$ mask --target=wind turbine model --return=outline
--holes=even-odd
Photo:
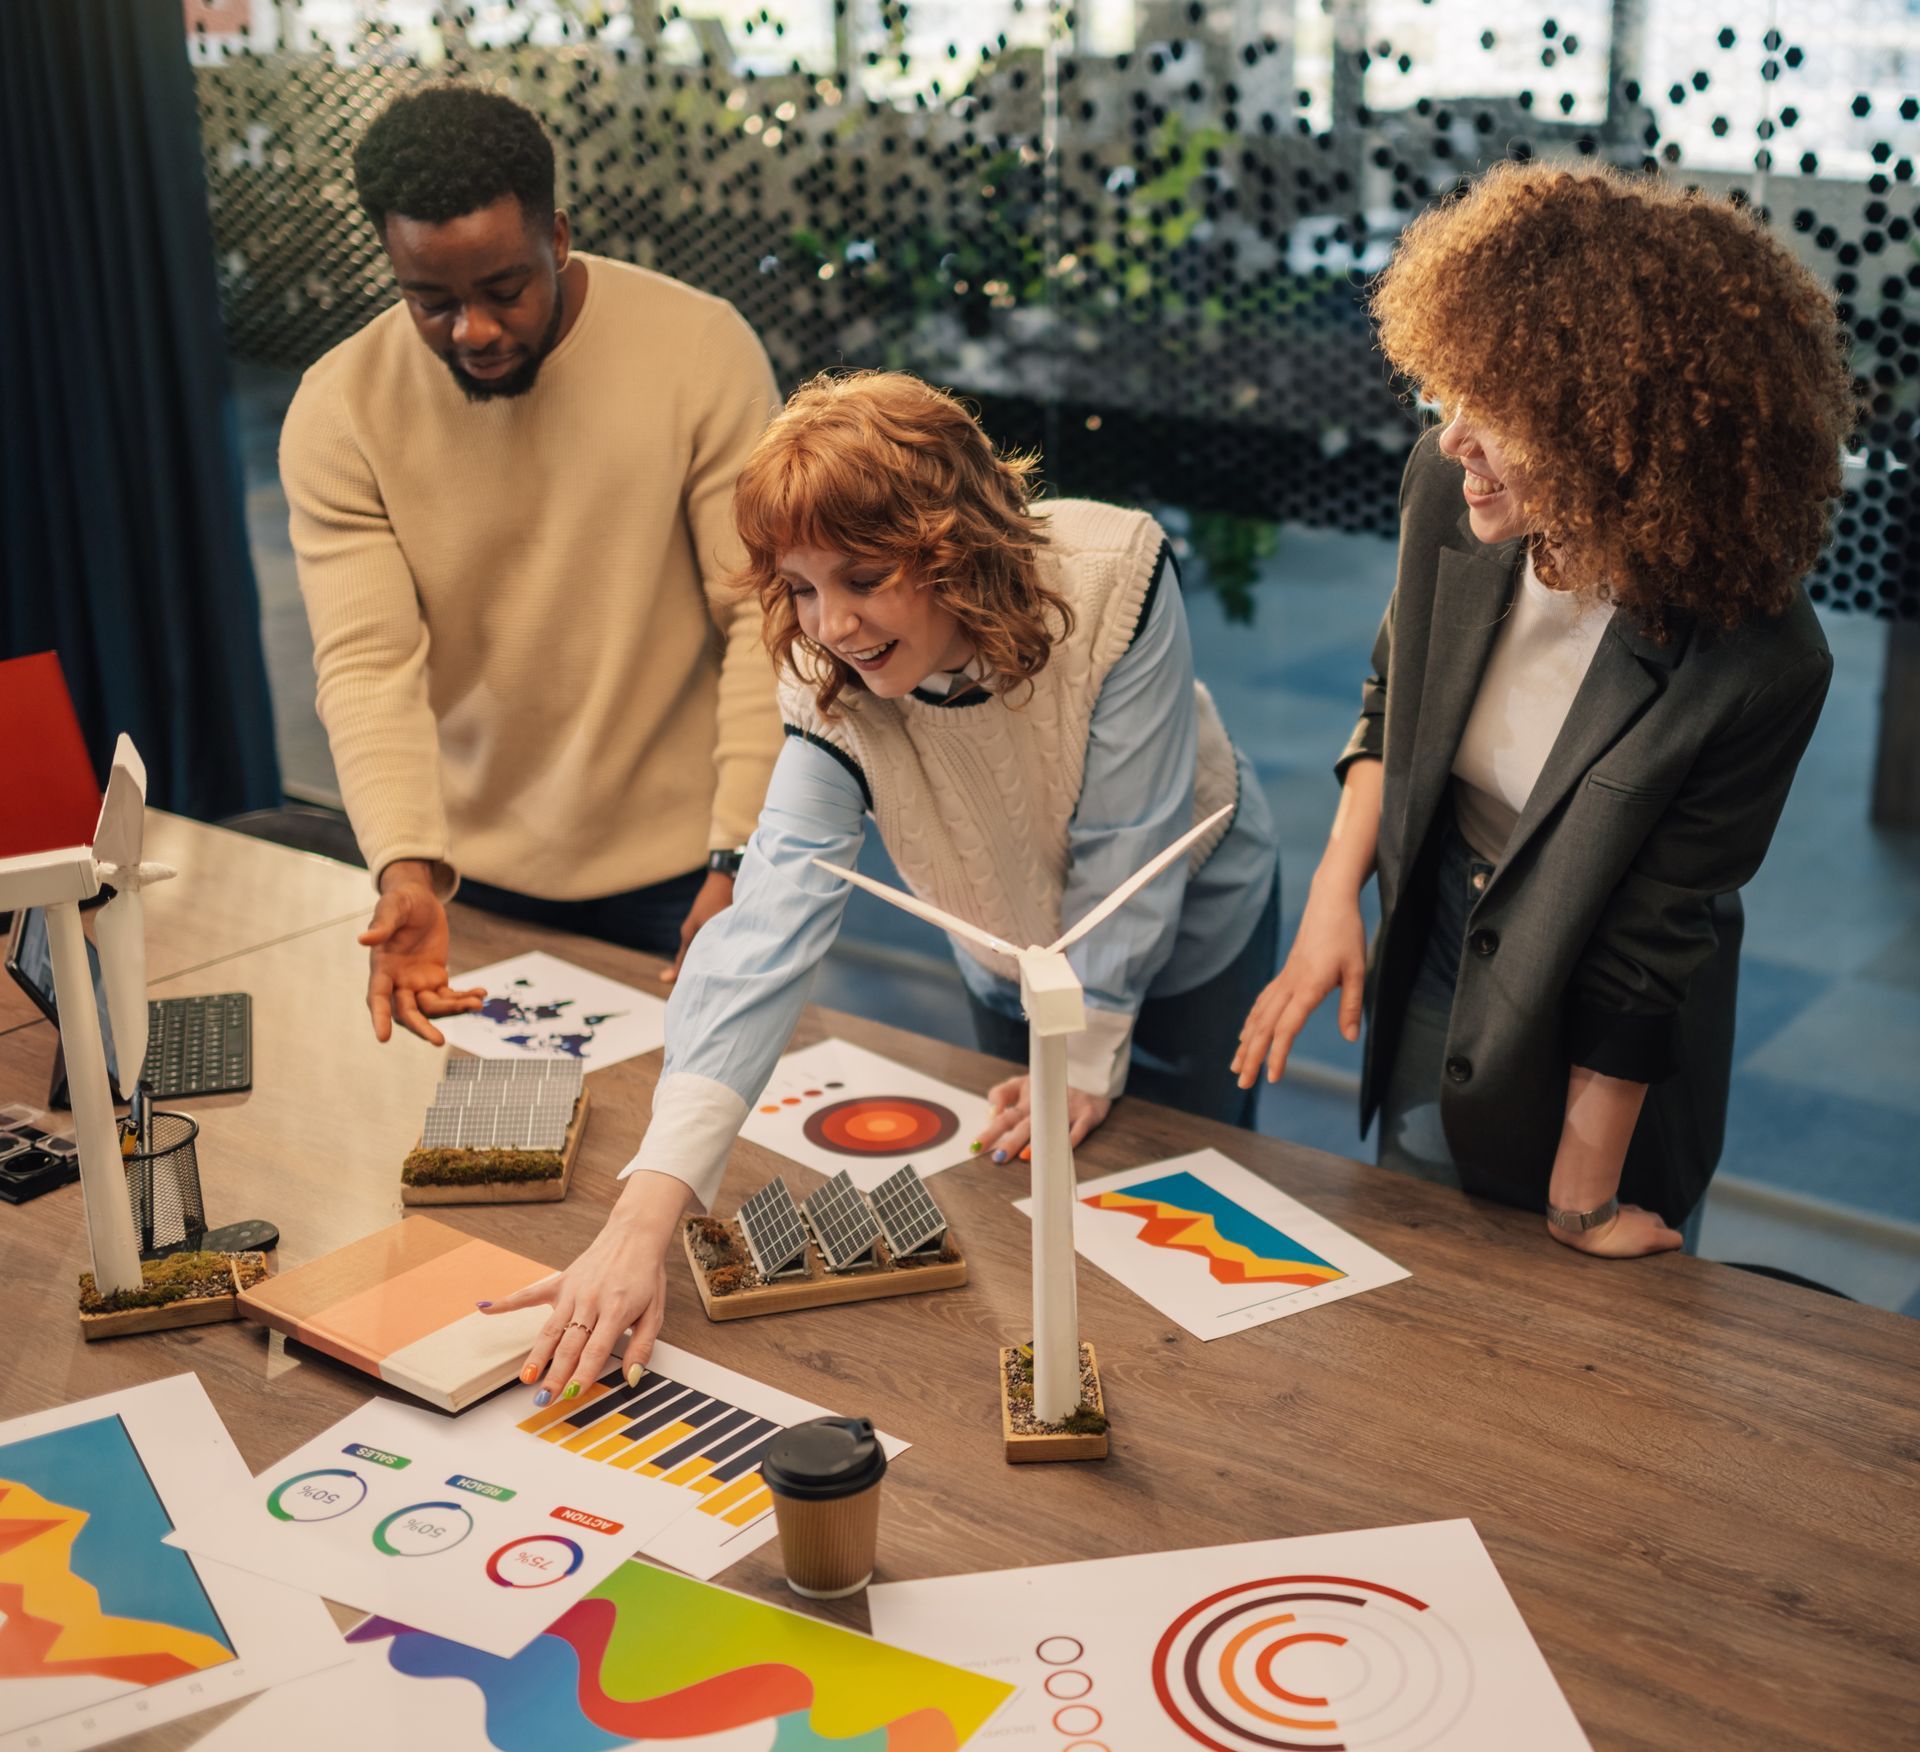
[[[1085,1029],[1084,992],[1063,951],[1100,925],[1232,811],[1228,805],[1202,821],[1129,878],[1048,947],[1018,947],[907,894],[820,859],[813,860],[821,868],[946,931],[1018,961],[1023,1002],[1030,1028],[1031,1177],[1032,1181],[1034,1414],[1042,1423],[1062,1424],[1079,1404],[1079,1350],[1073,1222],[1074,1176],[1067,1107],[1066,1037]]]
[[[45,911],[96,1288],[104,1295],[142,1288],[141,1263],[78,903],[109,885],[114,891],[95,928],[118,1064],[130,1090],[145,1060],[148,1028],[142,887],[175,875],[171,866],[141,861],[147,773],[130,737],[121,734],[92,842],[0,859],[0,910],[40,905]]]

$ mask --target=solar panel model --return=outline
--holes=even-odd
[[[860,1196],[848,1173],[842,1170],[806,1199],[803,1210],[826,1265],[833,1271],[846,1271],[860,1264],[875,1265],[874,1244],[881,1232],[875,1216]]]
[[[729,1220],[713,1216],[688,1216],[682,1226],[683,1247],[705,1310],[714,1321],[957,1287],[967,1282],[967,1264],[920,1176],[908,1165],[864,1197],[847,1171],[835,1174],[797,1206],[783,1181],[771,1180]]]
[[[948,1225],[916,1170],[909,1163],[884,1180],[870,1196],[872,1207],[882,1229],[890,1252],[896,1258],[914,1255],[936,1244],[947,1233]]]
[[[587,1103],[582,1062],[568,1058],[489,1059],[449,1059],[424,1120],[419,1145],[407,1157],[401,1178],[404,1203],[530,1202],[563,1198],[584,1126]]]
[[[806,1231],[799,1212],[783,1180],[775,1178],[749,1199],[738,1211],[737,1222],[761,1279],[769,1281],[806,1272]]]

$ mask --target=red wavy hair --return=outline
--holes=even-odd
[[[1665,639],[1684,616],[1725,629],[1784,610],[1824,543],[1830,507],[1841,491],[1840,454],[1856,414],[1839,321],[1827,291],[1751,213],[1717,197],[1607,167],[1533,162],[1496,165],[1456,200],[1429,210],[1408,227],[1371,297],[1386,357],[1431,398],[1485,425],[1528,471],[1522,506],[1535,530],[1535,562],[1543,581],[1591,590],[1627,610],[1653,636]]]
[[[797,389],[753,450],[736,483],[733,511],[748,558],[736,584],[757,593],[764,609],[764,639],[775,663],[811,684],[822,713],[831,716],[842,691],[866,686],[850,664],[804,638],[779,556],[796,548],[817,548],[888,567],[878,589],[925,585],[955,618],[1002,693],[1041,673],[1054,640],[1072,627],[1071,610],[1039,577],[1039,555],[1048,537],[1030,504],[1034,457],[998,454],[972,414],[956,398],[905,373],[864,371],[819,376]]]

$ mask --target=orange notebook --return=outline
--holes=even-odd
[[[448,1412],[460,1410],[514,1378],[549,1311],[542,1305],[492,1317],[477,1311],[477,1300],[503,1297],[552,1274],[549,1267],[426,1218],[413,1217],[253,1286],[239,1297],[242,1314]]]

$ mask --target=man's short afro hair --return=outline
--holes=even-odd
[[[491,205],[508,194],[518,198],[530,225],[545,227],[555,211],[553,147],[539,120],[529,109],[502,95],[459,85],[431,85],[396,99],[372,122],[353,153],[358,199],[377,231],[383,233],[391,214],[430,224],[441,224]]]

